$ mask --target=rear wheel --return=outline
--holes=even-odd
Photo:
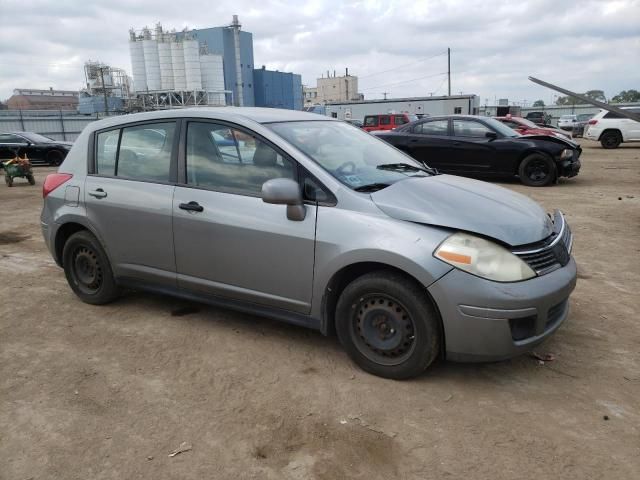
[[[82,301],[91,304],[106,304],[117,298],[119,292],[113,276],[112,270],[105,252],[96,238],[89,231],[80,231],[70,236],[63,248],[63,266],[67,280],[71,288]]]
[[[518,170],[518,174],[521,182],[526,185],[538,187],[550,185],[556,179],[557,171],[554,161],[547,155],[540,153],[533,153],[528,156],[521,162]]]
[[[621,143],[622,143],[622,139],[620,133],[616,131],[606,131],[601,137],[600,141],[603,148],[608,149],[613,149],[618,148]]]
[[[47,155],[47,163],[50,165],[54,166],[58,166],[62,163],[63,159],[63,157],[62,153],[56,150],[52,150],[54,151],[50,151]]]
[[[400,274],[386,271],[378,271],[359,277],[348,285],[341,294],[336,309],[336,330],[341,343],[353,361],[365,371],[382,377],[394,379],[405,379],[419,375],[432,363],[439,353],[441,338],[439,319],[424,289],[414,281]]]

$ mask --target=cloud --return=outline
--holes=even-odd
[[[608,97],[622,90],[640,87],[640,70],[637,66],[640,55],[640,0],[612,1],[585,0],[578,3],[543,0],[517,2],[492,0],[470,1],[434,0],[368,0],[345,2],[323,0],[299,1],[265,0],[259,3],[242,0],[212,2],[181,0],[177,9],[175,2],[166,0],[111,1],[103,3],[80,1],[29,1],[3,0],[3,12],[10,20],[0,30],[0,98],[7,98],[17,87],[79,89],[84,81],[82,66],[87,59],[99,60],[130,71],[128,28],[150,26],[159,21],[166,28],[200,28],[229,24],[232,14],[238,14],[245,30],[253,32],[255,64],[302,74],[304,84],[315,85],[315,79],[329,70],[342,73],[348,66],[350,73],[361,76],[359,87],[368,98],[381,97],[385,91],[392,97],[446,94],[446,48],[452,51],[452,93],[475,93],[492,102],[495,97],[531,102],[539,97],[550,103],[553,93],[528,81],[526,76],[535,75],[574,90],[603,89]]]

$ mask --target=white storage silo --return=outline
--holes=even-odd
[[[132,70],[134,87],[135,91],[143,91],[147,90],[146,74],[144,54],[142,42],[137,40],[132,32],[129,47],[130,45],[130,51]]]
[[[186,90],[185,63],[183,46],[181,42],[174,41],[170,43],[173,75],[174,87],[175,91],[182,91]]]
[[[158,41],[158,52],[161,83],[161,90],[174,90],[174,80],[171,51],[171,43],[167,42],[164,37]]]
[[[145,38],[142,42],[144,55],[147,85],[148,90],[161,90],[160,67],[158,53],[158,45],[155,39],[148,38],[145,35]]]
[[[184,61],[185,66],[186,88],[188,90],[201,90],[202,88],[201,72],[199,56],[199,44],[197,40],[188,39],[183,41]]]
[[[200,62],[202,82],[202,89],[208,92],[220,92],[224,90],[223,59],[221,55],[211,54],[200,55]],[[210,104],[225,105],[225,98],[224,93],[213,94],[209,93],[209,100]]]

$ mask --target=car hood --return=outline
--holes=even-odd
[[[540,205],[525,196],[486,182],[450,175],[438,175],[430,177],[413,177],[395,183],[388,187],[371,194],[372,201],[386,214],[397,219],[467,231],[496,239],[511,246],[523,245],[540,241],[551,235],[553,226],[551,220]]]
[[[553,142],[563,145],[565,145],[573,149],[578,149],[578,144],[572,141],[565,137],[559,137],[554,135],[540,134],[529,134],[523,135],[517,138],[524,139],[536,139]]]

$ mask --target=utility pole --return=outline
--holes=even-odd
[[[383,92],[384,100],[387,100],[387,94],[390,92]]]
[[[108,116],[108,105],[106,88],[104,80],[103,69],[102,65],[99,68],[101,76],[102,85],[104,102],[105,114],[105,116]]]
[[[451,96],[451,61],[450,63],[451,55],[451,49],[449,48],[447,49],[448,63],[448,69],[447,73],[448,77],[448,96]]]

